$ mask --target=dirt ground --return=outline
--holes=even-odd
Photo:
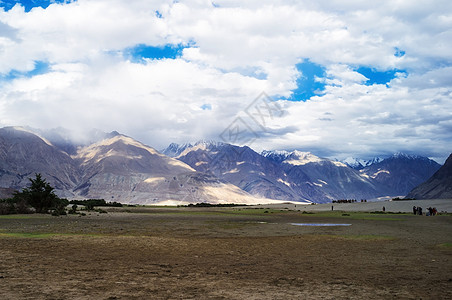
[[[106,214],[92,213],[85,216],[75,215],[60,217],[37,215],[0,216],[0,299],[364,299],[452,299],[452,215],[430,217],[405,214],[348,212],[319,212],[313,213],[236,207],[232,208],[146,208],[112,209]],[[324,227],[295,226],[290,223],[343,223],[352,225]]]
[[[414,200],[392,201],[377,201],[367,202],[345,203],[331,203],[311,205],[306,205],[294,203],[271,204],[265,205],[259,205],[254,207],[260,207],[278,209],[282,209],[287,208],[293,210],[297,210],[310,212],[329,211],[333,208],[335,210],[350,212],[367,212],[382,211],[382,208],[385,207],[386,212],[405,212],[407,213],[412,212],[413,206],[422,207],[425,215],[427,207],[433,207],[437,208],[437,211],[445,213],[452,212],[452,199],[429,199],[427,200]]]

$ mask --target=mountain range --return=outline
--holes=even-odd
[[[162,151],[186,163],[198,171],[208,173],[233,184],[254,195],[290,201],[310,201],[318,203],[328,202],[339,199],[370,199],[387,196],[404,196],[414,187],[428,179],[441,166],[434,161],[424,157],[407,155],[398,153],[385,159],[376,158],[368,162],[365,167],[353,168],[346,163],[319,157],[309,152],[276,150],[258,153],[247,147],[241,147],[220,143],[202,141],[197,143],[180,145],[172,144]]]
[[[21,189],[29,184],[28,178],[33,177],[35,173],[40,173],[55,189],[58,196],[70,198],[102,198],[108,201],[143,204],[182,204],[202,202],[221,203],[260,203],[273,202],[269,199],[260,199],[249,194],[237,187],[212,176],[198,172],[181,161],[169,157],[131,138],[116,132],[99,136],[99,141],[89,145],[68,147],[68,143],[62,143],[59,147],[50,142],[55,135],[48,139],[30,130],[19,127],[6,127],[0,129],[0,186],[3,192]],[[69,153],[64,150],[70,149]]]
[[[403,196],[434,174],[441,166],[435,162],[425,157],[396,154],[385,159],[377,159],[352,167],[350,163],[321,158],[309,152],[293,151],[266,151],[259,153],[246,146],[242,147],[213,141],[203,141],[192,144],[172,144],[160,152],[129,137],[116,132],[106,133],[95,130],[76,143],[64,129],[45,131],[19,127],[0,128],[0,191],[4,194],[25,187],[34,173],[41,173],[55,188],[58,195],[69,198],[102,198],[108,201],[143,204],[182,204],[202,202],[219,203],[238,203],[249,204],[287,201],[324,203],[339,199],[369,199],[387,196]]]
[[[412,190],[407,196],[407,198],[426,199],[452,199],[452,153],[446,161],[444,165],[425,182],[421,184]]]

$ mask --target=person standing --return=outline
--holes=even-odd
[[[416,215],[417,213],[417,207],[415,206],[413,206],[413,214]]]

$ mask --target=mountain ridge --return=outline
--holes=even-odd
[[[205,173],[209,173],[221,179],[231,183],[252,194],[261,197],[274,198],[287,201],[307,201],[309,200],[296,194],[290,186],[284,183],[286,175],[284,171],[271,161],[262,156],[250,148],[246,146],[241,147],[223,143],[198,143],[190,148],[186,148],[177,158],[191,166],[198,171]]]
[[[297,150],[292,151],[278,150],[257,152],[246,146],[237,146],[225,143],[205,140],[179,145],[174,142],[160,152],[132,138],[114,131],[107,133],[95,130],[87,137],[76,142],[65,131],[51,130],[35,132],[31,129],[20,127],[6,127],[0,129],[0,188],[19,189],[25,186],[33,173],[42,173],[56,189],[59,194],[65,197],[98,197],[126,203],[152,204],[168,200],[172,203],[196,201],[244,201],[252,202],[261,201],[326,202],[339,199],[369,199],[385,196],[399,196],[403,192],[428,179],[441,166],[428,158],[397,153],[383,160],[377,159],[365,167],[358,170],[343,162],[317,156],[309,152]]]
[[[400,180],[396,180],[397,184],[392,183],[392,175],[382,176],[378,174],[383,173],[391,174],[398,167],[393,165],[380,165],[388,169],[379,169],[369,175],[372,170],[371,166],[396,160],[404,161],[410,159],[416,162],[421,161],[426,165],[433,165],[430,169],[421,168],[427,174],[416,174],[415,178],[406,186],[413,186],[426,177],[430,176],[440,165],[433,161],[424,157],[408,155],[401,153],[396,153],[384,159],[378,157],[368,161],[365,167],[355,169],[340,161],[319,157],[311,153],[297,150],[289,151],[281,150],[264,151],[259,154],[280,167],[284,175],[266,181],[267,194],[271,184],[275,188],[275,181],[285,184],[290,190],[285,200],[302,199],[318,202],[326,202],[337,199],[350,198],[366,199],[388,196],[396,196],[403,195],[407,187],[400,187]],[[177,157],[194,168],[206,172],[218,169],[216,163],[212,165],[208,158],[225,156],[229,157],[227,153],[221,153],[221,149],[204,143],[203,147],[189,146],[184,146],[184,154]],[[251,193],[259,193],[259,191],[251,189],[249,185],[243,184],[242,177],[234,178],[240,171],[234,164],[229,169],[223,164],[223,174],[217,170],[216,176],[237,185]],[[261,183],[265,178],[256,178],[254,173],[252,181],[248,176],[248,180],[254,182],[258,179]],[[198,153],[196,158],[188,157],[190,152]],[[235,149],[235,152],[243,151],[244,147]],[[238,162],[236,158],[230,160]],[[255,172],[266,173],[257,170]],[[266,179],[270,178],[267,173]],[[216,153],[213,155],[208,151]],[[287,191],[287,187],[282,189]]]
[[[407,198],[426,199],[452,199],[452,154],[450,154],[445,163],[440,169],[436,172],[426,181],[420,184],[414,188],[408,193]]]
[[[41,173],[56,190],[58,196],[76,199],[80,197],[89,198],[102,198],[108,201],[115,201],[123,203],[150,204],[186,204],[198,202],[223,203],[237,203],[250,204],[280,202],[272,199],[258,198],[251,195],[231,184],[220,180],[210,175],[197,172],[189,166],[180,161],[162,154],[153,148],[145,145],[127,136],[116,133],[111,134],[104,139],[93,144],[83,147],[79,146],[76,154],[71,156],[37,134],[21,128],[8,127],[0,130],[0,187],[5,195],[10,192],[10,188],[19,189],[28,185],[28,179],[36,173]]]

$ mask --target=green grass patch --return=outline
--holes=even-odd
[[[13,214],[9,215],[0,215],[0,219],[42,219],[51,217],[50,215],[34,214],[28,214],[24,215],[16,214]]]
[[[437,245],[442,248],[452,249],[452,243],[443,243],[441,244]]]
[[[196,211],[183,210],[179,211],[159,211],[143,213],[144,214],[149,214],[168,215],[184,215],[189,216],[194,215],[192,216],[203,215],[207,216],[216,215],[224,215],[224,213],[223,212],[215,211]]]
[[[351,219],[362,220],[367,220],[384,221],[404,221],[404,220],[399,218],[383,217],[365,216],[354,216],[356,217],[351,217]]]
[[[395,240],[398,238],[392,236],[382,235],[358,235],[338,234],[310,234],[304,236],[310,236],[311,238],[318,239],[338,239],[348,241],[370,241],[368,242],[377,241],[390,241]]]
[[[252,208],[248,208],[242,209],[244,208],[240,209],[226,210],[222,213],[226,214],[230,214],[247,215],[259,215],[275,214],[287,213],[291,211],[284,210],[268,209],[263,209],[259,208],[259,209]]]
[[[171,215],[188,215],[186,216],[195,215],[202,215],[209,216],[216,215],[220,216],[229,215],[235,215],[258,216],[266,216],[272,214],[281,214],[290,213],[291,211],[280,210],[272,209],[257,209],[229,208],[221,209],[223,208],[218,208],[210,210],[203,210],[205,209],[198,210],[194,207],[193,210],[189,209],[161,210],[150,210],[146,211],[142,210],[138,212],[141,214],[148,214]]]
[[[347,239],[354,240],[368,240],[370,241],[375,240],[395,240],[396,238],[391,236],[377,235],[343,235],[345,236],[340,236]]]
[[[363,212],[355,212],[333,211],[327,212],[316,212],[309,214],[302,213],[303,216],[312,217],[336,218],[343,219],[366,220],[389,221],[402,221],[406,219],[404,217],[408,214],[393,214],[377,213],[369,212],[371,213]]]
[[[214,229],[222,229],[229,230],[238,229],[242,229],[251,226],[255,226],[259,225],[259,223],[245,222],[224,222],[210,221],[205,222],[209,225],[209,228]]]
[[[128,207],[131,208],[137,207],[138,208],[143,208],[154,209],[152,208],[159,209],[175,209],[181,207],[176,205],[172,206],[170,205],[166,206],[162,205],[135,205],[135,206]],[[126,205],[125,207],[127,207]]]
[[[7,238],[28,238],[45,239],[57,237],[100,237],[104,235],[96,234],[83,234],[61,233],[32,233],[10,232],[3,232],[1,233],[0,234],[0,238],[6,237]]]
[[[46,233],[0,233],[0,237],[4,237],[23,238],[49,238],[55,236],[56,236],[56,234]]]

